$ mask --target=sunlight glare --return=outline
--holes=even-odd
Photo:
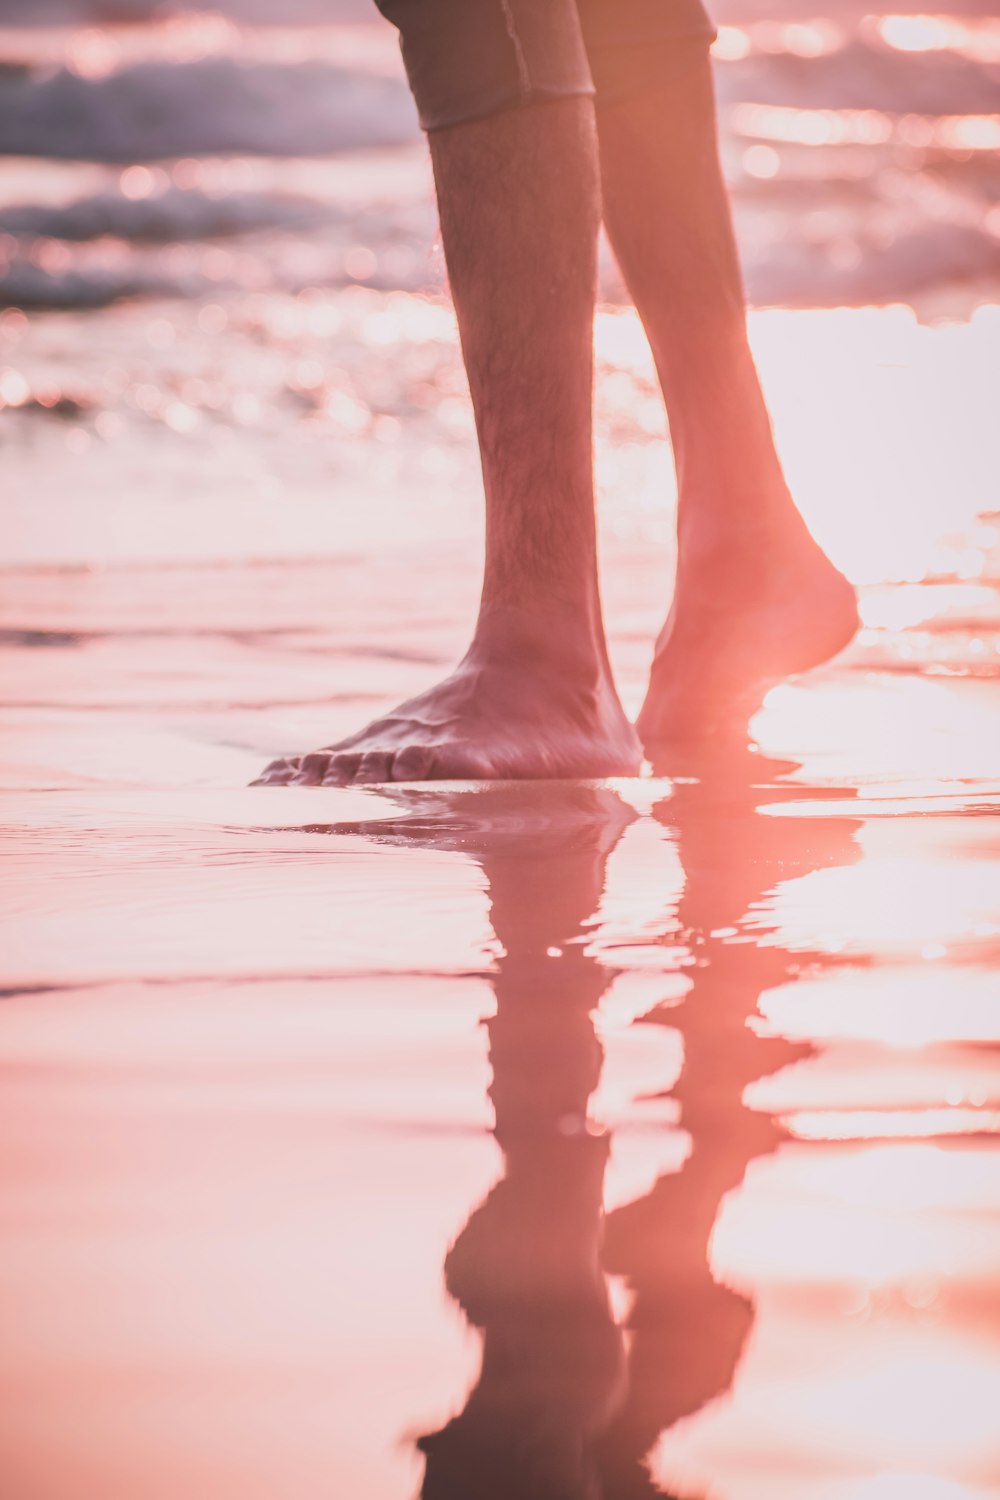
[[[831,1110],[798,1112],[785,1117],[785,1123],[792,1134],[800,1140],[837,1141],[898,1138],[902,1139],[933,1138],[956,1135],[1000,1134],[1000,1111],[951,1108],[919,1110]]]
[[[883,1474],[837,1489],[836,1500],[989,1500],[988,1491],[946,1478],[914,1472],[897,1471]]]
[[[760,1034],[821,1042],[844,1040],[873,1042],[900,1049],[915,1049],[939,1043],[1000,1045],[1000,1009],[996,1004],[996,976],[986,968],[963,969],[961,986],[954,983],[954,974],[923,965],[873,969],[839,969],[817,977],[808,976],[767,991],[758,1002],[763,1020],[756,1024]]]

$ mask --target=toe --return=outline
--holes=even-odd
[[[329,756],[329,762],[323,781],[324,786],[343,786],[352,782],[362,759],[361,753],[340,753]]]
[[[455,747],[437,756],[433,770],[434,778],[440,780],[489,780],[497,777],[497,769],[491,760],[483,753],[469,748]]]
[[[394,756],[391,768],[392,780],[400,782],[430,779],[434,758],[434,752],[430,747],[412,745],[404,748]]]
[[[331,758],[329,753],[324,751],[316,751],[303,756],[298,773],[294,779],[297,785],[317,785],[322,784]]]
[[[391,779],[390,764],[393,758],[391,752],[375,751],[369,751],[362,756],[358,767],[354,775],[354,783],[374,784],[383,783]]]
[[[281,757],[269,763],[260,774],[250,784],[251,786],[272,785],[288,785],[298,773],[300,766],[300,757]]]

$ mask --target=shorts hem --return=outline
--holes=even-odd
[[[594,98],[596,91],[592,84],[560,88],[551,87],[523,89],[488,102],[480,101],[457,110],[436,112],[432,117],[421,113],[420,123],[423,130],[428,134],[536,106],[557,103],[570,98]]]

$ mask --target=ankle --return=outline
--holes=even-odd
[[[773,550],[799,544],[809,534],[779,469],[772,478],[760,481],[693,486],[685,483],[679,498],[677,516],[678,556],[691,564],[738,555],[751,556],[759,549]]]
[[[518,670],[540,676],[550,676],[588,688],[598,688],[609,676],[603,632],[593,605],[586,603],[572,605],[559,602],[512,604],[483,602],[466,660],[475,666],[516,664]]]

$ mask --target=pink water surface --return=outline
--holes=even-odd
[[[54,100],[84,99],[94,131],[133,89],[131,63],[152,60],[183,102],[191,63],[214,58],[231,71],[199,156],[65,160],[23,157],[0,165],[8,310],[0,314],[5,521],[0,596],[0,818],[3,828],[0,1188],[0,1494],[4,1500],[390,1500],[422,1493],[451,1500],[986,1500],[1000,1496],[1000,1154],[1000,862],[1000,443],[992,140],[996,26],[983,16],[793,17],[791,32],[732,1],[719,47],[730,77],[725,146],[757,302],[750,329],[791,483],[814,532],[861,589],[863,631],[829,668],[773,690],[754,724],[755,751],[616,782],[319,789],[247,787],[268,758],[328,741],[438,676],[462,648],[476,599],[481,522],[477,460],[453,317],[442,289],[426,164],[408,115],[378,117],[401,138],[307,159],[298,138],[320,93],[289,109],[284,159],[213,151],[210,131],[242,119],[242,82],[261,64],[344,68],[364,129],[399,68],[371,27],[242,33],[213,17],[101,31],[69,0],[46,11],[73,25],[0,37]],[[662,409],[640,327],[607,264],[597,325],[597,463],[604,594],[622,697],[634,712],[671,587],[673,482]],[[815,63],[814,109],[792,86]]]
[[[473,465],[467,427],[403,495],[395,463],[355,483],[321,481],[328,450],[309,432],[295,455],[310,483],[247,494],[206,449],[174,433],[174,474],[208,478],[169,512],[151,487],[123,487],[130,439],[120,438],[118,489],[98,483],[113,446],[62,457],[55,417],[42,450],[22,442],[40,488],[20,491],[19,554],[4,587],[4,952],[0,1442],[6,1494],[24,1500],[311,1496],[659,1494],[788,1500],[966,1500],[998,1494],[996,1270],[1000,1230],[997,807],[997,526],[989,505],[995,435],[976,424],[971,379],[995,332],[993,316],[930,330],[899,311],[758,315],[753,329],[789,464],[812,525],[861,584],[866,628],[844,659],[772,694],[755,725],[759,752],[670,780],[371,790],[245,788],[268,755],[326,738],[430,678],[459,646],[474,596],[475,492],[444,515],[434,484],[453,498]],[[613,647],[627,701],[635,703],[670,571],[662,436],[636,421],[648,375],[629,315],[602,313],[602,522]],[[425,359],[408,307],[389,297],[362,310],[399,331],[395,358]],[[936,455],[948,412],[969,431],[963,464],[947,485]],[[823,382],[804,395],[796,371],[820,349]],[[400,435],[398,464],[415,458],[428,429]],[[276,431],[247,439],[288,462]],[[374,540],[386,514],[400,517],[389,545]],[[457,357],[433,319],[439,362]],[[853,448],[829,441],[846,420]]]

